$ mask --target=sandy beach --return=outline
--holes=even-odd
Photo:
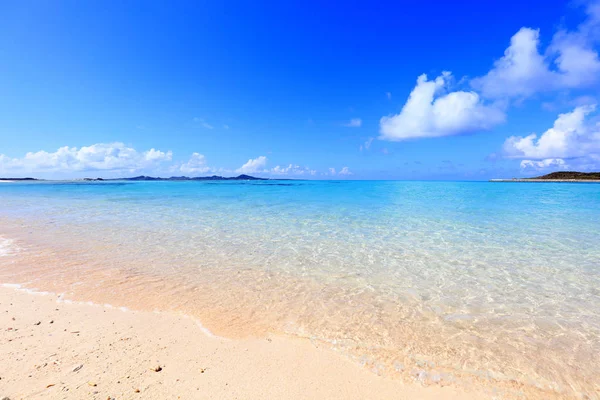
[[[552,1],[533,8],[531,2],[353,2],[340,5],[321,2],[145,2],[133,1],[2,1],[0,132],[0,400],[34,399],[113,400],[158,399],[389,399],[600,400],[600,0]]]
[[[315,346],[310,341],[276,337],[236,340],[208,336],[196,321],[185,316],[163,313],[127,311],[111,307],[65,301],[55,294],[35,294],[11,287],[0,287],[0,398],[19,399],[39,398],[62,399],[162,399],[166,398],[197,399],[414,399],[459,399],[491,398],[490,394],[480,391],[469,392],[450,386],[422,386],[416,379],[414,385],[381,377],[351,362],[332,351]]]

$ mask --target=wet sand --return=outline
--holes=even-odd
[[[415,383],[407,383],[376,375],[331,350],[305,340],[273,336],[273,337],[233,340],[209,336],[195,320],[179,314],[132,311],[84,303],[69,302],[54,294],[32,294],[20,289],[0,286],[0,398],[101,399],[162,399],[166,398],[197,399],[391,399],[477,399],[494,397],[493,389],[467,390],[451,386],[421,385],[415,376]]]

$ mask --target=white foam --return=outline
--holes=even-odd
[[[15,245],[13,240],[0,236],[0,257],[2,257],[12,255],[18,252],[18,247]]]
[[[202,325],[200,321],[199,320],[194,318],[194,320],[199,329],[207,336],[213,338],[225,339],[225,338],[218,336],[212,333],[209,329]]]
[[[57,299],[57,303],[60,303],[70,305],[81,305],[95,307],[103,307],[107,309],[115,309],[123,312],[127,312],[131,311],[128,307],[116,307],[112,305],[107,303],[101,304],[90,301],[76,301],[64,298],[64,292],[63,294],[59,294]]]
[[[36,295],[41,295],[43,296],[53,294],[50,292],[44,291],[40,291],[34,288],[29,288],[23,287],[23,285],[22,284],[12,283],[2,283],[0,286],[29,294]]]
[[[185,318],[193,320],[202,333],[204,333],[207,337],[224,340],[228,340],[230,339],[220,336],[216,335],[203,325],[200,321],[200,320],[195,317],[182,313],[181,316]],[[169,312],[164,312],[157,309],[156,309],[152,311],[156,314],[162,314],[167,313]]]
[[[19,284],[8,283],[4,283],[3,282],[2,287],[16,289],[20,289],[21,287],[21,285]]]

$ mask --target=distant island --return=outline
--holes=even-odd
[[[549,179],[558,180],[556,179],[563,180],[600,180],[600,172],[588,172],[590,173],[571,171],[560,171],[530,179]]]
[[[557,171],[542,176],[530,178],[495,179],[489,180],[492,182],[600,182],[600,172],[588,172],[590,173],[573,171]]]
[[[166,178],[146,176],[143,175],[134,177],[122,178],[87,178],[79,179],[77,180],[90,181],[142,181],[205,181],[228,180],[270,180],[267,178],[261,178],[243,174],[235,177],[225,177],[216,175],[203,177],[174,176]],[[39,181],[44,179],[29,178],[0,178],[0,181]]]

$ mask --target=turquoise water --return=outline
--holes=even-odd
[[[52,248],[70,258],[69,267],[61,269],[60,280],[65,282],[70,270],[119,270],[129,278],[105,282],[111,293],[142,293],[150,287],[165,307],[187,311],[212,322],[214,331],[227,332],[230,326],[261,328],[324,342],[380,373],[417,374],[424,372],[434,381],[469,374],[521,382],[554,390],[598,394],[597,356],[600,352],[600,184],[371,181],[214,181],[184,182],[0,183],[0,234],[47,249]],[[43,270],[37,278],[56,279],[56,268]],[[13,270],[4,274],[4,280],[25,279]],[[208,305],[224,316],[211,315]],[[178,284],[157,284],[162,279]]]

